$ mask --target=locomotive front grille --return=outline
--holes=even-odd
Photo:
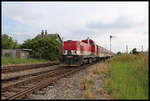
[[[70,56],[66,55],[68,56],[62,55],[60,59],[60,63],[63,64],[70,65],[68,66],[75,65],[80,65],[81,61],[80,60],[80,56],[74,55],[68,55]]]
[[[72,55],[72,54],[71,50],[68,50],[67,53],[67,55]]]

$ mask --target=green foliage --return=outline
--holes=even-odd
[[[7,58],[9,57],[2,56],[2,63],[3,65],[10,64],[15,64],[28,63],[34,63],[39,62],[37,63],[42,62],[50,62],[48,60],[42,59],[25,59],[15,58],[11,59],[13,58]]]
[[[139,53],[135,47],[130,53],[134,54],[138,54]]]
[[[4,34],[2,36],[2,49],[13,49],[17,48],[17,41],[14,41],[11,36],[10,38],[8,35]]]
[[[120,50],[118,53],[117,51],[117,55],[121,55],[121,54]]]
[[[108,85],[107,84],[106,89],[114,98],[119,99],[148,99],[148,85],[149,87],[148,78],[148,53],[144,53],[142,54],[135,55],[129,54],[124,54],[120,56],[116,57],[115,57],[109,61],[109,67],[108,65],[109,71],[110,71],[108,75],[110,79],[110,81]]]
[[[5,53],[4,55],[5,57],[9,57],[10,55],[10,53]]]
[[[29,39],[25,41],[24,42],[21,46],[21,48],[25,48],[32,49],[32,54],[34,58],[41,58],[51,60],[56,60],[58,58],[59,54],[59,48],[61,44],[60,43],[56,41],[54,37],[46,37],[44,38],[35,38],[31,40],[32,39]]]

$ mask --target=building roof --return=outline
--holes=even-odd
[[[32,49],[1,49],[4,50],[19,50],[28,51],[32,51]]]
[[[22,49],[20,50],[28,51],[32,51],[32,49]]]

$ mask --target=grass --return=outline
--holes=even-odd
[[[141,53],[137,55],[126,54],[116,57],[113,58],[108,61],[108,69],[106,73],[108,77],[105,81],[109,81],[105,86],[106,91],[115,99],[148,99],[148,88],[149,90],[148,73],[149,69],[148,64],[148,53]]]
[[[36,63],[39,62],[37,63],[42,62],[48,62],[48,60],[42,59],[25,59],[21,58],[23,59],[17,58],[10,58],[2,56],[1,58],[2,60],[2,65],[12,64],[16,64],[29,63]]]
[[[92,84],[94,84],[94,83],[87,75],[86,77],[83,77],[85,78],[80,81],[80,89],[85,90],[86,90],[90,89]]]
[[[88,88],[85,92],[85,97],[91,99],[92,99],[96,98],[95,94],[89,89]]]
[[[93,98],[91,99],[95,98],[95,95],[91,90],[92,85],[94,85],[94,81],[92,80],[91,79],[89,76],[85,76],[84,78],[80,80],[80,89],[83,90],[84,90],[85,99],[86,98]]]

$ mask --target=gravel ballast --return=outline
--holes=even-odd
[[[81,79],[82,79],[86,76],[88,75],[92,68],[92,67],[96,66],[100,67],[102,63],[97,63],[93,65],[88,67],[88,68],[81,70],[78,72],[66,77],[59,80],[50,85],[49,86],[44,88],[40,90],[35,94],[31,94],[26,97],[25,99],[27,100],[31,100],[38,99],[36,100],[43,99],[41,100],[54,99],[88,99],[85,96],[84,92],[85,91],[80,89],[80,83]],[[92,88],[93,90],[97,90],[98,88],[102,87],[103,83],[104,82],[100,79],[95,79],[95,80],[93,79],[95,84]],[[104,99],[99,93],[95,96],[97,96],[96,99]]]

